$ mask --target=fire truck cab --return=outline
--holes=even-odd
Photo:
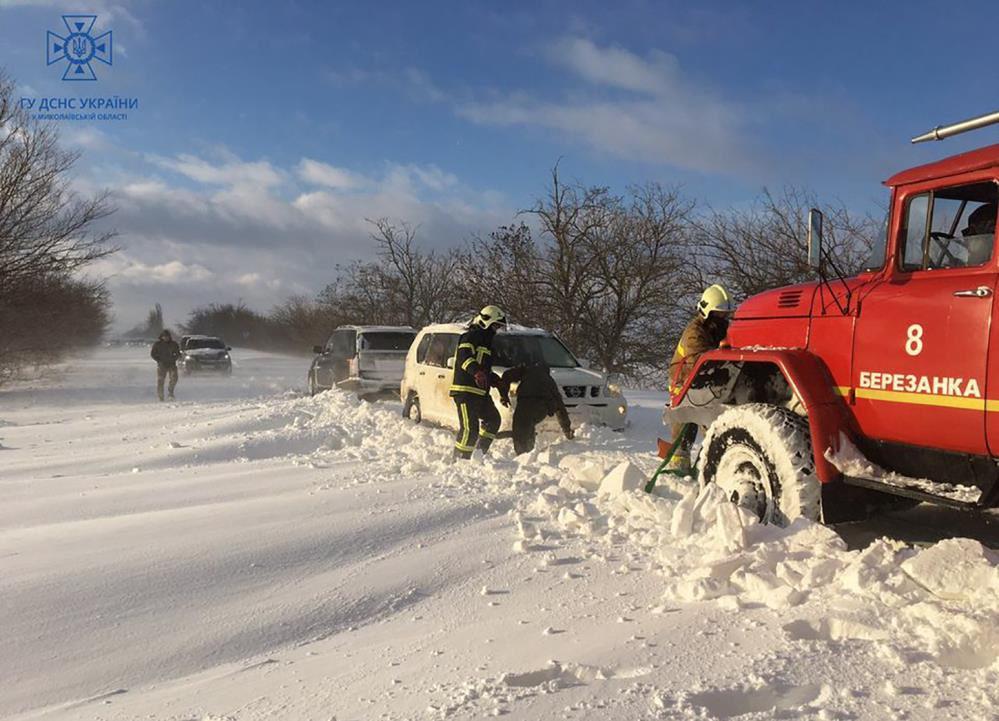
[[[762,520],[781,523],[800,514],[833,522],[856,516],[893,498],[935,502],[963,508],[999,506],[999,323],[993,323],[999,264],[995,233],[999,200],[999,144],[899,172],[884,182],[892,191],[887,232],[864,271],[850,278],[830,277],[822,243],[822,214],[813,210],[808,220],[808,258],[819,280],[764,292],[743,302],[735,313],[722,349],[704,354],[664,413],[664,422],[695,422],[706,429],[697,466],[701,483],[718,483],[734,501],[755,511]],[[929,133],[923,139],[944,137],[956,125]]]

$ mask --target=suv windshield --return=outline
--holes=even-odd
[[[415,336],[414,332],[364,332],[360,338],[360,350],[403,351],[408,351]]]
[[[557,368],[574,368],[579,365],[576,359],[557,338],[545,335],[520,335],[499,333],[495,338],[493,349],[493,361],[496,366],[508,368],[520,365],[528,365],[542,361],[550,367]]]
[[[199,349],[220,349],[224,350],[226,347],[224,343],[218,338],[196,339],[193,338],[188,340],[184,350]]]

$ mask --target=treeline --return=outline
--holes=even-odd
[[[232,342],[247,346],[301,352],[322,341],[340,324],[425,325],[432,322],[465,321],[482,305],[497,304],[507,312],[510,322],[552,329],[580,356],[631,381],[662,384],[665,368],[679,333],[692,315],[697,296],[710,283],[723,283],[739,299],[766,289],[813,278],[806,265],[805,234],[808,208],[819,205],[811,194],[791,187],[777,194],[765,192],[750,207],[724,210],[702,209],[678,187],[649,183],[616,195],[606,188],[563,182],[555,168],[543,197],[508,224],[447,251],[429,249],[418,241],[416,227],[386,219],[372,221],[372,237],[378,249],[376,259],[337,267],[334,280],[314,298],[292,297],[262,316],[241,305],[214,305],[194,311],[185,326],[188,331],[223,335]],[[825,206],[827,248],[842,270],[859,270],[881,226],[872,216],[854,214],[842,205]]]
[[[112,212],[105,195],[83,199],[71,192],[69,174],[79,155],[61,149],[54,126],[35,121],[16,103],[14,82],[0,71],[0,385],[28,367],[56,362],[69,352],[98,343],[110,320],[110,298],[103,284],[82,275],[88,265],[114,251],[109,245],[113,233],[94,233],[91,226]]]

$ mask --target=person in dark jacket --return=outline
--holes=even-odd
[[[181,355],[180,349],[168,330],[163,330],[158,339],[152,346],[150,355],[157,363],[157,395],[160,401],[164,401],[164,383],[169,376],[168,393],[169,399],[174,399],[174,391],[179,378],[176,363]]]
[[[512,383],[518,383],[516,394],[517,402],[514,411],[512,429],[514,448],[517,455],[528,452],[534,449],[536,438],[536,428],[544,419],[555,415],[563,432],[567,439],[572,439],[574,435],[569,416],[560,391],[546,364],[540,362],[534,364],[517,366],[504,372],[499,386],[502,404],[509,407],[510,403],[509,392]]]
[[[454,454],[456,458],[469,459],[477,446],[485,455],[496,436],[501,419],[490,395],[490,388],[498,386],[501,379],[492,371],[492,343],[498,329],[506,324],[505,314],[497,307],[491,305],[483,308],[470,323],[468,330],[459,337],[454,359],[453,378],[449,393],[456,405],[459,425]]]

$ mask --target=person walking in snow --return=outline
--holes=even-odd
[[[483,308],[473,319],[464,333],[459,337],[453,363],[453,376],[449,394],[454,400],[458,414],[459,429],[456,438],[454,454],[455,458],[470,459],[473,451],[477,447],[485,454],[496,437],[501,419],[490,395],[490,388],[498,386],[501,379],[492,371],[492,345],[496,332],[506,325],[505,313],[493,304]]]
[[[177,361],[181,355],[179,346],[172,338],[171,333],[167,330],[163,330],[158,339],[152,346],[150,355],[157,363],[157,395],[160,402],[164,401],[164,384],[169,376],[168,393],[169,399],[174,400],[174,391],[178,381]]]
[[[680,393],[699,357],[705,352],[718,348],[728,329],[728,319],[734,307],[727,292],[721,285],[715,284],[705,290],[698,303],[695,315],[685,328],[669,364],[669,392],[671,397]],[[681,442],[670,463],[670,469],[684,471],[690,470],[690,450],[696,437],[697,427],[691,424],[672,424],[672,443]]]
[[[522,365],[509,369],[503,373],[499,387],[501,402],[506,407],[510,406],[510,388],[512,383],[518,383],[516,394],[517,401],[513,416],[512,431],[515,454],[529,453],[535,446],[537,425],[547,418],[556,415],[565,438],[572,439],[574,435],[569,415],[557,385],[550,373],[550,368],[542,361],[527,365]]]

